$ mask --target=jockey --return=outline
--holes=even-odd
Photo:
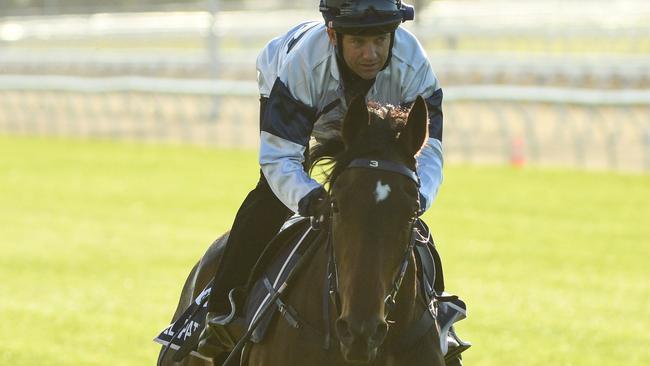
[[[349,102],[356,96],[363,95],[369,100],[385,104],[409,106],[419,95],[426,100],[429,116],[429,137],[417,158],[417,170],[420,180],[421,211],[428,209],[435,198],[442,180],[443,155],[442,150],[442,90],[422,47],[413,34],[398,25],[414,17],[413,7],[402,4],[400,0],[320,0],[320,10],[326,22],[306,22],[298,25],[285,34],[270,41],[257,58],[257,71],[260,96],[260,143],[259,162],[262,170],[257,185],[247,196],[236,215],[224,253],[215,277],[215,285],[208,301],[207,325],[201,336],[200,353],[215,332],[219,333],[235,316],[231,290],[245,285],[251,270],[262,251],[293,212],[306,217],[314,215],[326,197],[325,189],[307,174],[303,165],[311,138],[319,143],[340,137],[341,123]]]

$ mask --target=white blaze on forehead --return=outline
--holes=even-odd
[[[388,196],[391,190],[390,186],[387,184],[383,185],[381,181],[378,181],[376,187],[374,194],[377,203],[384,201]]]

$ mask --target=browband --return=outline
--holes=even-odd
[[[385,160],[379,160],[359,158],[353,160],[346,168],[361,168],[374,169],[392,172],[404,175],[412,180],[416,183],[419,188],[420,185],[419,178],[415,172],[404,165],[399,163],[394,162]]]

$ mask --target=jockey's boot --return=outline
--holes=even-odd
[[[437,321],[440,327],[440,346],[446,361],[450,365],[455,364],[460,365],[460,354],[471,347],[471,343],[461,340],[457,335],[453,326],[454,323],[466,318],[467,316],[466,304],[456,296],[444,293],[442,294],[437,294],[437,299],[444,299],[438,303]]]
[[[462,360],[461,353],[471,347],[471,343],[461,340],[457,335],[453,326],[449,330],[447,338],[447,342],[448,346],[447,352],[445,356],[446,366],[462,366]]]
[[[245,333],[245,320],[239,316],[243,305],[244,295],[242,289],[236,288],[230,291],[228,295],[229,304],[229,308],[222,312],[208,312],[206,316],[206,324],[199,338],[197,350],[202,355],[213,358],[223,353],[232,351],[240,337]]]

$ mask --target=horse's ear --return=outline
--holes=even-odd
[[[350,146],[358,134],[369,122],[369,115],[365,99],[363,96],[358,96],[353,98],[348,107],[348,110],[345,116],[342,127],[342,137],[346,148]]]
[[[415,156],[423,146],[427,138],[428,132],[428,113],[426,104],[424,100],[421,96],[418,96],[415,101],[409,113],[406,125],[400,134],[399,139],[400,144],[410,156]]]

